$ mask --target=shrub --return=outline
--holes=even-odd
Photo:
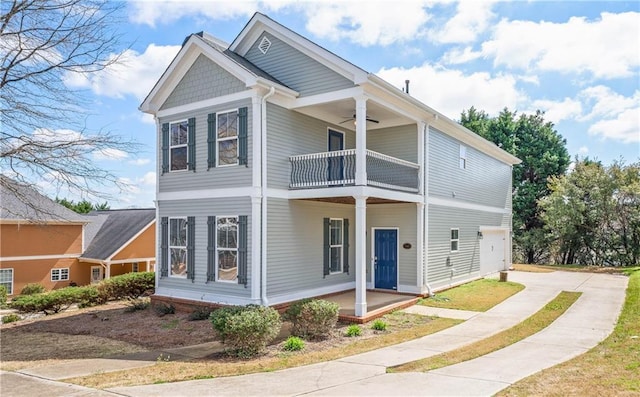
[[[73,289],[75,290],[74,294],[76,295],[76,302],[80,308],[96,306],[97,305],[104,304],[106,301],[99,291],[96,286],[88,285],[90,286],[76,287],[69,287],[69,289]]]
[[[21,317],[14,313],[12,313],[2,317],[2,323],[5,324],[15,322],[20,320],[21,318]]]
[[[137,298],[139,299],[130,300],[128,305],[124,310],[124,312],[129,313],[133,313],[131,312],[146,310],[150,305],[150,299],[148,298]]]
[[[228,307],[219,309],[212,312],[210,319],[214,329],[222,343],[229,346],[235,355],[244,358],[254,356],[263,351],[267,344],[274,340],[278,334],[282,325],[280,317],[277,311],[273,308],[253,305],[238,307]]]
[[[283,347],[283,350],[288,351],[299,351],[303,349],[305,345],[304,341],[298,337],[294,336],[290,336],[286,341]]]
[[[159,317],[163,317],[165,315],[170,314],[174,314],[175,312],[175,307],[171,304],[160,303],[154,305],[153,308],[156,313]]]
[[[48,292],[31,295],[20,295],[13,299],[10,306],[18,311],[28,313],[35,313],[42,312],[46,315],[57,313],[65,310],[73,304],[76,303],[83,307],[91,306],[99,303],[99,295],[96,288],[92,286],[84,287],[68,287]]]
[[[7,307],[7,298],[8,292],[5,286],[1,285],[0,286],[0,308],[4,308]]]
[[[380,319],[376,319],[373,323],[372,322],[371,329],[378,331],[385,331],[387,328],[387,323]]]
[[[133,300],[143,296],[149,295],[153,293],[155,286],[155,273],[151,272],[137,272],[135,273],[129,273],[109,278],[102,281],[98,286],[98,290],[105,300],[129,299]]]
[[[208,319],[210,317],[212,310],[208,308],[202,307],[200,307],[195,310],[189,314],[188,319],[190,321],[199,321]]]
[[[360,326],[356,324],[351,324],[353,325],[349,325],[346,331],[345,335],[349,337],[354,337],[363,335],[362,334],[362,330]]]
[[[20,295],[32,295],[45,292],[45,287],[42,285],[38,283],[32,283],[25,285],[22,290],[21,289]]]
[[[339,305],[333,302],[322,300],[305,299],[294,303],[287,310],[284,315],[285,320],[292,322],[292,335],[304,338],[318,339],[327,337],[338,321]]]

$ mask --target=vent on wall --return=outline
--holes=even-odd
[[[267,37],[263,37],[258,47],[259,50],[264,54],[266,54],[269,49],[271,45],[271,43]]]

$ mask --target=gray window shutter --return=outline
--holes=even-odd
[[[248,218],[245,214],[244,216],[239,216],[238,221],[238,279],[238,283],[245,285],[245,289],[247,287],[248,279],[247,275],[248,271],[247,266],[247,222]]]
[[[168,231],[169,233],[168,226],[168,217],[161,217],[161,237],[160,270],[160,277],[168,277]]]
[[[195,130],[196,118],[189,118],[188,121],[188,169],[195,172],[196,168],[196,149],[195,151],[196,143]]]
[[[248,128],[247,106],[239,109],[238,114],[238,161],[240,165],[244,165],[248,167],[248,146],[247,142]]]
[[[216,116],[215,112],[210,114],[208,114],[208,120],[207,118],[208,128],[207,142],[208,148],[208,169],[216,167]]]
[[[323,242],[323,278],[330,274],[330,252],[329,248],[330,244],[329,240],[329,236],[330,218],[324,218],[323,223],[324,223],[323,232],[324,241]]]
[[[191,216],[192,217],[187,217],[187,278],[192,280],[193,283],[195,279],[195,217]]]
[[[169,123],[163,123],[162,126],[162,174],[169,172]]]
[[[344,218],[343,223],[343,272],[349,274],[349,220]]]
[[[215,267],[216,245],[216,216],[209,216],[207,222],[207,227],[208,231],[207,235],[208,239],[207,246],[207,282],[211,281],[215,281]]]

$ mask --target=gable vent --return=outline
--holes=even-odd
[[[266,54],[269,49],[271,45],[271,43],[269,39],[265,36],[266,37],[263,37],[258,47],[259,50],[264,54]]]

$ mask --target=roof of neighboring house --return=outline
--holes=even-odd
[[[155,220],[156,210],[152,208],[150,209],[124,209],[118,210],[96,211],[91,212],[87,216],[91,223],[85,228],[85,239],[87,248],[81,257],[89,259],[106,260],[116,253],[128,242],[152,222]]]
[[[81,223],[85,223],[89,221],[86,217],[75,212],[39,193],[32,187],[28,185],[20,183],[3,175],[0,175],[0,219],[4,220],[19,221],[26,221],[36,223],[58,222]]]

